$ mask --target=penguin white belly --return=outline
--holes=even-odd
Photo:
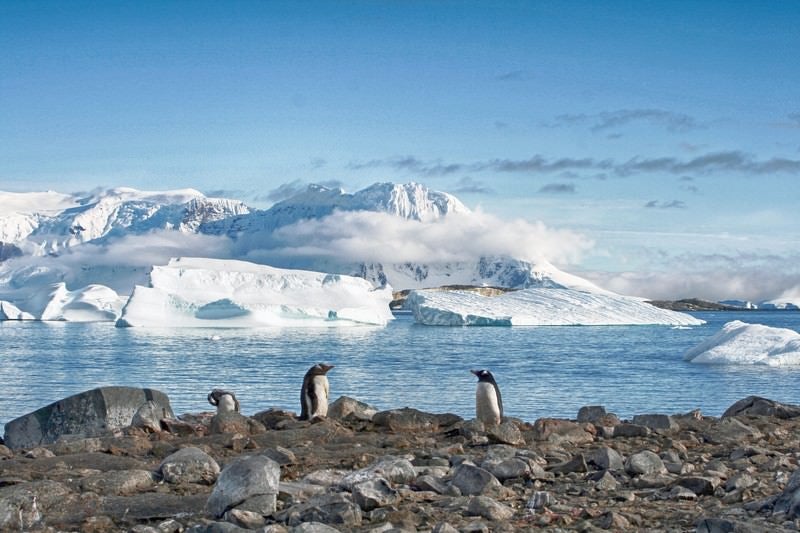
[[[235,402],[232,396],[228,394],[220,396],[217,408],[217,413],[228,412],[233,412],[236,410],[235,406]]]
[[[317,397],[317,409],[313,412],[313,407],[309,404],[309,412],[311,417],[320,416],[325,417],[327,416],[328,408],[329,382],[326,376],[313,376],[312,385]]]
[[[478,382],[476,392],[476,418],[487,425],[496,425],[500,423],[501,419],[500,411],[496,392],[494,386],[490,383]]]

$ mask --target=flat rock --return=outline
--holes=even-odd
[[[652,451],[644,450],[630,455],[625,463],[625,471],[631,475],[656,474],[666,473],[666,469],[660,457]]]
[[[239,433],[245,435],[258,435],[266,432],[266,428],[263,423],[255,419],[243,415],[234,411],[216,413],[211,420],[209,427],[209,432],[213,434],[232,433]]]
[[[520,446],[525,445],[525,440],[521,432],[516,424],[510,421],[505,421],[498,425],[486,428],[486,434],[490,442],[515,446]]]
[[[549,418],[540,418],[534,423],[533,430],[533,439],[536,441],[542,441],[559,444],[582,444],[594,441],[594,430],[593,426],[586,424],[580,424],[566,420]]]
[[[669,415],[663,414],[643,414],[641,415],[635,415],[632,420],[632,424],[640,425],[655,430],[675,430],[679,428],[679,424]]]
[[[4,444],[13,449],[34,447],[39,445],[55,443],[62,435],[76,435],[82,437],[89,437],[107,434],[112,430],[130,426],[134,416],[141,406],[149,401],[153,401],[162,412],[162,418],[174,417],[167,395],[155,389],[113,386],[97,388],[68,397],[5,423]]]
[[[406,408],[382,411],[375,414],[372,419],[373,423],[380,427],[384,427],[397,432],[435,431],[440,427],[444,427],[452,425],[462,420],[461,417],[451,414],[434,414],[428,413],[411,408],[405,407]]]
[[[115,471],[103,472],[85,477],[81,481],[81,489],[84,491],[94,492],[104,496],[112,495],[121,496],[125,496],[147,491],[153,489],[156,485],[156,478],[153,472],[144,470],[119,470]]]
[[[391,487],[386,479],[380,478],[377,478],[359,483],[352,487],[352,494],[354,502],[364,511],[370,511],[376,508],[390,505],[397,501],[398,497],[397,491]]]

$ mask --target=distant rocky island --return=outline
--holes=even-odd
[[[659,308],[682,312],[691,311],[754,311],[758,310],[781,311],[796,311],[800,308],[792,304],[787,304],[782,306],[778,306],[770,303],[757,305],[750,302],[731,301],[713,302],[691,297],[690,299],[668,300],[650,300],[649,303]]]

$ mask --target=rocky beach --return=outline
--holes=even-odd
[[[166,395],[146,389],[124,398],[133,414],[129,422],[111,409],[108,391],[95,389],[8,423],[0,457],[0,531],[85,532],[133,531],[138,533],[217,532],[471,532],[540,530],[557,531],[648,531],[749,532],[797,531],[800,527],[800,407],[751,396],[738,402],[718,418],[695,412],[676,414],[642,414],[623,421],[600,406],[584,406],[573,420],[545,418],[530,422],[507,417],[495,428],[447,413],[425,413],[409,407],[380,412],[352,398],[341,397],[330,405],[328,417],[299,422],[293,413],[273,409],[247,416],[234,412],[172,415]]]

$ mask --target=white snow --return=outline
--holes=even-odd
[[[725,364],[756,364],[774,366],[785,366],[800,365],[800,334],[790,329],[772,327],[759,324],[750,324],[737,320],[726,323],[720,331],[705,341],[685,352],[684,360],[694,363]]]
[[[199,258],[180,258],[171,260],[167,266],[154,266],[150,276],[150,287],[136,286],[117,323],[121,326],[180,327],[331,326],[365,324],[385,326],[392,317],[389,306],[392,297],[391,288],[376,289],[364,279],[347,276],[308,271],[275,268],[242,261]]]
[[[0,300],[0,320],[32,320],[86,322],[113,321],[119,316],[126,299],[108,287],[94,284],[72,291],[67,290],[66,284],[62,282],[33,288],[29,290],[21,289],[16,291],[13,296],[13,303],[7,300]]]
[[[584,292],[570,289],[546,288],[531,288],[506,293],[498,296],[483,296],[474,292],[429,290],[412,291],[407,301],[418,323],[429,325],[462,326],[469,325],[487,326],[536,325],[636,325],[653,324],[676,325],[699,325],[705,322],[687,314],[661,309],[635,298],[615,295]]]

